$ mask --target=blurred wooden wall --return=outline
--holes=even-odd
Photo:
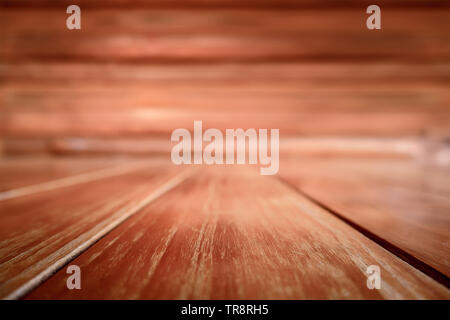
[[[3,155],[34,154],[71,154],[122,153],[143,154],[164,153],[170,150],[170,132],[181,127],[192,129],[194,120],[203,120],[204,127],[229,128],[279,128],[285,147],[308,152],[338,150],[369,152],[415,153],[424,140],[441,143],[450,137],[450,3],[446,1],[397,0],[376,2],[382,9],[382,31],[366,29],[366,8],[372,2],[353,0],[344,1],[322,0],[225,0],[153,1],[99,0],[81,1],[82,30],[66,30],[66,8],[72,1],[17,0],[0,2],[0,117]]]

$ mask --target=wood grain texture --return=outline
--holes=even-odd
[[[132,165],[127,163],[123,165],[116,166],[88,172],[39,183],[8,190],[0,193],[0,200],[5,200],[24,196],[32,194],[45,192],[53,190],[67,187],[112,177],[123,175],[127,173],[135,171],[143,167],[148,164],[142,162],[140,163],[136,162]]]
[[[70,290],[66,288],[66,271],[62,269],[26,298],[30,299],[260,299],[353,299],[450,298],[450,291],[380,247],[333,216],[271,177],[261,176],[252,168],[231,166],[224,169],[217,167],[205,168],[125,222],[73,261],[82,271],[82,290]],[[382,290],[367,290],[365,272],[367,265],[377,264],[382,268]]]
[[[132,136],[166,138],[174,128],[191,128],[194,120],[203,119],[205,126],[220,128],[240,127],[245,128],[277,127],[281,129],[284,136],[311,135],[378,136],[391,137],[416,136],[424,133],[438,137],[448,137],[450,116],[448,105],[450,98],[447,88],[450,78],[448,63],[423,65],[392,63],[364,64],[360,65],[331,63],[249,64],[152,66],[107,64],[103,65],[71,64],[26,64],[4,64],[1,68],[5,80],[0,90],[4,98],[3,134],[14,141],[5,143],[5,152],[18,153],[25,149],[53,148],[53,141],[29,146],[20,138],[105,137],[115,138]],[[84,144],[74,142],[73,149]],[[67,85],[61,87],[61,80]]]
[[[47,182],[72,176],[92,172],[96,170],[115,167],[125,161],[119,158],[84,159],[52,158],[19,158],[8,158],[0,160],[0,193],[9,190]]]
[[[148,161],[146,166],[129,163],[137,169],[129,173],[45,192],[2,201],[0,203],[0,297],[5,298],[17,298],[43,281],[56,270],[123,221],[181,181],[183,177],[180,173],[179,168],[167,167],[165,163]]]
[[[2,106],[2,134],[6,137],[4,152],[10,154],[47,150],[52,153],[77,151],[77,137],[117,139],[166,137],[175,128],[190,128],[194,120],[203,119],[205,126],[223,129],[233,127],[252,128],[280,128],[284,136],[378,136],[399,138],[423,135],[444,138],[449,136],[449,84],[447,17],[445,10],[426,9],[383,10],[383,24],[387,27],[380,32],[367,32],[361,9],[342,8],[338,10],[217,10],[125,10],[99,8],[88,12],[82,32],[69,32],[63,28],[65,16],[52,9],[33,10],[5,10],[0,16],[3,25],[5,62],[0,67]],[[168,63],[181,60],[187,63],[157,64],[163,60]]]
[[[380,85],[385,89],[390,85],[399,84],[444,85],[450,83],[450,62],[434,63],[426,61],[419,63],[376,61],[365,62],[361,60],[357,63],[344,61],[336,62],[331,61],[311,62],[296,62],[280,61],[244,64],[244,63],[231,62],[223,64],[157,64],[103,63],[95,64],[72,61],[43,63],[38,61],[19,62],[1,61],[0,66],[0,74],[2,81],[2,88],[10,88],[6,85],[16,85],[18,89],[37,88],[51,84],[57,84],[64,80],[66,85],[81,84],[88,84],[97,87],[102,84],[108,79],[108,84],[113,85],[119,84],[129,88],[130,84],[137,85],[147,84],[152,85],[160,84],[183,85],[187,88],[196,86],[209,88],[219,84],[230,86],[239,83],[240,85],[272,83],[295,84],[306,86],[320,90],[317,84],[323,85],[326,89],[339,88],[353,85],[357,88],[363,88],[369,84],[373,90]]]
[[[431,151],[426,140],[420,137],[403,138],[397,137],[304,137],[300,138],[285,136],[280,141],[280,154],[300,157],[309,156],[344,156],[367,157],[367,156],[388,158],[393,157],[413,159],[424,158],[431,162],[445,161],[445,154],[450,149],[441,141],[436,141],[436,145]],[[103,157],[107,155],[115,156],[135,156],[168,157],[171,151],[172,145],[167,143],[167,138],[156,135],[152,137],[106,138],[97,137],[57,138],[44,138],[47,142],[39,148],[29,148],[30,145],[40,144],[43,138],[36,138],[22,139],[10,138],[5,141],[4,148],[5,153],[19,153],[23,155],[33,155],[45,153],[61,156],[84,156]]]
[[[439,167],[425,163],[397,160],[369,159],[356,161],[348,158],[337,159],[319,159],[309,160],[291,158],[282,160],[280,173],[282,177],[316,200],[333,209],[346,218],[400,248],[449,277],[450,273],[449,253],[450,249],[450,202],[449,191],[450,171],[447,165]]]
[[[450,72],[446,74],[442,71],[419,81],[392,78],[388,80],[381,76],[365,81],[364,76],[360,77],[342,75],[338,84],[335,77],[327,75],[321,66],[317,64],[316,68],[306,68],[306,72],[325,73],[316,77],[311,75],[302,79],[298,77],[274,77],[269,74],[261,75],[257,78],[246,77],[222,76],[216,73],[216,77],[204,75],[205,79],[187,78],[171,79],[171,75],[160,75],[160,79],[134,80],[139,75],[129,74],[130,81],[125,74],[121,80],[113,79],[107,83],[99,79],[73,79],[68,75],[60,80],[69,82],[63,87],[55,81],[48,84],[44,80],[26,81],[19,84],[4,84],[0,90],[5,99],[3,110],[10,112],[83,112],[88,113],[128,111],[132,112],[153,111],[157,117],[157,112],[172,112],[174,116],[186,114],[188,110],[196,113],[208,110],[211,114],[227,111],[234,113],[263,113],[272,112],[278,107],[280,113],[360,112],[365,113],[420,112],[426,113],[441,112],[449,113],[448,106],[450,95],[447,89],[450,79],[446,81],[440,77],[450,76]],[[400,67],[394,66],[391,73],[401,72],[409,66]],[[243,64],[240,72],[253,71]],[[218,68],[210,67],[209,72],[220,72]],[[419,72],[415,77],[427,76]],[[371,68],[369,72],[376,72],[376,68]],[[349,68],[346,72],[351,72],[353,68]]]
[[[450,53],[449,36],[447,32],[449,24],[446,10],[397,10],[383,9],[383,32],[369,32],[366,27],[364,10],[358,8],[345,10],[320,10],[320,14],[306,10],[288,11],[222,10],[201,11],[175,10],[106,10],[87,12],[83,22],[83,30],[79,32],[68,31],[65,26],[66,13],[55,10],[5,10],[0,13],[1,28],[0,57],[10,60],[37,59],[73,59],[93,61],[145,61],[150,62],[173,61],[243,61],[293,59],[321,60],[326,59],[394,59],[398,61],[425,59],[445,62]]]
[[[240,112],[235,114],[211,112],[191,112],[181,115],[173,113],[169,110],[152,110],[148,112],[144,110],[136,113],[125,112],[107,113],[79,113],[51,112],[45,113],[37,112],[15,113],[8,113],[4,130],[6,137],[21,137],[26,138],[38,136],[43,137],[61,136],[70,137],[106,137],[110,138],[163,136],[170,137],[170,133],[177,128],[185,128],[192,131],[194,120],[204,120],[204,128],[217,128],[222,131],[228,128],[283,128],[283,134],[290,136],[297,135],[315,136],[320,135],[328,136],[332,135],[349,136],[381,136],[388,137],[419,136],[424,133],[439,137],[447,137],[449,133],[450,114],[418,112],[404,113],[344,113],[340,112],[320,113],[312,113],[278,114],[274,111],[261,114],[247,113]],[[50,122],[45,126],[41,125],[46,121]]]

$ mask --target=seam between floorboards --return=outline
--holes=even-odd
[[[333,209],[306,193],[302,190],[288,181],[277,175],[278,180],[280,181],[289,188],[312,202],[321,208],[325,210],[363,235],[388,251],[410,265],[414,268],[420,271],[446,287],[450,289],[450,279],[443,273],[390,242],[384,239],[360,225],[354,222],[342,215],[337,211]]]
[[[126,220],[134,215],[155,200],[168,192],[180,184],[192,175],[192,170],[186,169],[184,171],[168,180],[168,181],[152,192],[127,213],[124,214],[117,219],[106,226],[87,240],[79,245],[72,251],[61,258],[13,291],[1,299],[8,300],[20,299],[32,291],[66,265],[84,252]],[[69,246],[72,241],[62,247]]]
[[[148,163],[137,163],[134,165],[127,163],[117,166],[95,170],[49,181],[22,187],[0,192],[0,201],[42,192],[54,190],[60,188],[71,186],[120,175],[134,171],[149,165]]]

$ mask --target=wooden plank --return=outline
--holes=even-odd
[[[99,169],[111,168],[121,164],[125,160],[118,158],[113,159],[109,158],[90,159],[64,158],[5,158],[0,161],[0,193],[8,190],[37,184],[81,174],[87,174]]]
[[[446,150],[445,144],[440,143],[444,146],[439,147],[439,141],[435,142],[437,146],[435,151],[428,151],[428,144],[422,138],[394,138],[340,137],[285,137],[280,140],[280,154],[300,157],[309,156],[329,156],[388,157],[397,157],[415,159],[423,157],[425,153],[429,152],[430,158],[443,156],[439,155]],[[101,156],[126,154],[133,155],[159,156],[168,158],[174,143],[169,142],[167,137],[137,138],[116,138],[112,139],[71,137],[61,138],[54,137],[47,144],[39,149],[28,150],[29,144],[13,139],[7,139],[5,143],[4,152],[27,154],[43,153],[68,156],[79,155]],[[31,138],[25,140],[32,144],[38,144],[40,140]]]
[[[172,8],[254,8],[271,9],[312,8],[335,7],[339,8],[346,7],[360,7],[362,3],[358,0],[185,0],[181,2],[176,0],[78,0],[77,4],[85,8],[123,8],[127,9],[132,8],[159,8],[163,7]],[[52,8],[67,7],[73,3],[68,0],[4,0],[0,3],[0,7],[29,8],[38,8],[47,7]],[[376,4],[386,7],[428,7],[447,7],[449,3],[444,0],[378,0]]]
[[[0,62],[0,79],[2,79],[2,88],[11,90],[23,88],[40,88],[39,84],[46,87],[52,84],[60,84],[62,80],[70,89],[74,85],[93,86],[98,89],[105,85],[104,81],[108,78],[108,85],[120,85],[124,87],[148,85],[152,86],[165,84],[179,88],[195,88],[200,87],[213,88],[219,84],[228,86],[237,85],[263,85],[269,83],[282,83],[288,85],[311,86],[319,84],[325,88],[332,89],[345,88],[349,85],[359,88],[381,86],[384,90],[390,85],[447,85],[450,81],[450,63],[446,62],[438,63],[431,63],[423,61],[419,64],[402,62],[328,62],[324,61],[316,63],[286,62],[259,63],[193,64],[156,64],[104,63],[93,64],[73,61],[40,63],[40,62],[5,62]]]
[[[448,255],[450,248],[450,218],[449,214],[450,206],[449,191],[450,171],[447,165],[437,166],[432,163],[427,164],[426,159],[421,162],[415,162],[391,159],[387,160],[377,159],[316,159],[310,160],[289,158],[284,159],[280,165],[280,175],[285,179],[313,198],[336,211],[340,215],[394,245],[445,275],[450,277],[450,263]]]
[[[0,202],[0,298],[17,298],[43,281],[62,265],[69,261],[130,216],[181,181],[184,173],[180,168],[147,160],[145,164],[139,163],[129,163],[137,169],[129,173],[45,192],[33,194]]]
[[[223,130],[227,128],[281,128],[283,135],[319,135],[326,136],[335,135],[348,136],[352,135],[393,137],[416,136],[426,133],[432,136],[448,136],[450,115],[441,113],[431,114],[424,112],[398,113],[346,113],[342,112],[318,113],[309,113],[303,112],[279,114],[274,111],[256,114],[252,112],[243,113],[211,112],[189,112],[178,114],[172,110],[161,109],[134,113],[122,112],[99,113],[31,112],[9,113],[4,116],[5,124],[2,131],[4,136],[17,137],[49,137],[53,136],[66,137],[87,137],[91,136],[111,137],[142,137],[156,135],[169,137],[170,132],[178,128],[193,130],[193,121],[202,120],[205,128],[217,128]]]
[[[427,148],[427,144],[423,138],[397,138],[343,137],[335,136],[333,137],[293,137],[280,140],[280,153],[283,158],[293,159],[293,158],[301,160],[304,158],[317,157],[325,158],[332,157],[360,157],[364,159],[370,157],[374,159],[379,158],[407,158],[416,160],[422,156]]]
[[[55,10],[7,10],[0,13],[2,35],[0,39],[0,57],[8,60],[39,59],[49,60],[60,59],[73,59],[93,61],[145,61],[150,62],[173,61],[241,61],[305,59],[310,60],[350,59],[354,61],[363,60],[395,59],[400,61],[421,59],[447,61],[450,54],[450,37],[447,32],[449,24],[447,12],[440,10],[409,9],[401,10],[383,9],[383,32],[368,31],[365,22],[366,12],[359,8],[344,10],[320,10],[320,19],[317,12],[308,10],[288,11],[222,10],[191,11],[187,10],[95,10],[86,14],[81,32],[67,30],[65,26],[66,13]]]
[[[449,83],[438,84],[434,83],[376,83],[362,84],[356,82],[339,85],[295,82],[283,82],[271,81],[263,83],[221,83],[213,84],[205,82],[179,85],[170,83],[153,85],[149,84],[121,84],[105,83],[98,85],[89,83],[68,85],[63,88],[58,84],[22,85],[3,86],[0,91],[5,101],[2,108],[6,112],[80,112],[89,113],[130,111],[130,113],[146,111],[155,113],[161,109],[180,113],[197,112],[223,113],[225,111],[233,113],[242,112],[272,112],[276,110],[281,113],[307,112],[311,113],[334,112],[363,112],[367,113],[410,112],[438,112],[450,114],[448,106],[450,95],[447,89]]]
[[[253,168],[230,166],[226,168],[212,167],[206,168],[132,217],[70,263],[81,267],[82,290],[68,290],[66,286],[67,275],[65,267],[25,298],[32,299],[353,299],[450,298],[450,291],[388,252],[274,178],[260,175]],[[382,269],[382,290],[369,290],[366,286],[366,267],[375,264]]]
[[[423,133],[438,136],[448,136],[448,123],[450,115],[447,107],[450,97],[447,89],[450,78],[449,64],[433,64],[419,65],[387,63],[358,65],[357,64],[320,64],[198,65],[157,66],[62,64],[8,64],[2,66],[5,81],[0,93],[4,98],[3,134],[11,137],[54,137],[81,136],[125,137],[134,135],[166,137],[176,127],[190,128],[194,120],[203,119],[205,126],[224,128],[237,127],[250,128],[273,127],[282,129],[282,135],[370,135],[393,136],[416,135]],[[59,86],[61,81],[68,83],[63,87]],[[42,126],[43,120],[48,125]]]
[[[6,156],[16,158],[26,156],[31,156],[33,157],[45,155],[62,156],[87,155],[91,158],[103,157],[113,155],[119,156],[124,155],[143,155],[155,157],[162,157],[169,158],[172,146],[168,138],[155,136],[142,139],[131,139],[123,138],[105,139],[76,137],[52,138],[21,138],[19,139],[10,137],[3,142],[3,152]]]

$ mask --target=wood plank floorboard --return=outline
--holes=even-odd
[[[70,263],[81,267],[82,290],[68,290],[66,286],[67,271],[63,268],[29,295],[28,299],[351,299],[450,298],[449,290],[390,253],[324,210],[272,177],[262,176],[253,168],[232,166],[227,168],[212,167],[203,169],[126,221]],[[366,285],[366,267],[374,264],[381,266],[382,290],[369,290]]]
[[[450,114],[448,110],[450,69],[447,63],[419,65],[412,63],[388,62],[352,64],[346,63],[268,63],[246,64],[241,63],[201,65],[91,64],[54,62],[50,63],[13,63],[1,66],[5,81],[0,88],[0,95],[4,96],[3,132],[9,138],[5,143],[5,153],[29,152],[40,147],[24,143],[27,138],[43,139],[41,149],[47,148],[57,153],[60,149],[53,144],[51,138],[104,137],[111,141],[125,137],[149,138],[153,136],[164,137],[177,127],[191,128],[194,120],[202,119],[205,126],[224,129],[232,126],[236,128],[282,128],[283,137],[308,135],[325,136],[351,136],[414,137],[425,133],[429,136],[447,136],[449,131]],[[83,149],[83,141],[74,139],[67,145],[74,150]]]
[[[67,33],[65,26],[65,14],[56,10],[9,10],[0,12],[1,34],[0,41],[0,57],[11,61],[36,59],[49,60],[128,61],[160,62],[175,61],[190,61],[197,62],[238,60],[242,61],[342,59],[368,59],[381,57],[403,61],[407,59],[427,59],[446,60],[450,52],[448,29],[449,22],[446,10],[407,9],[399,10],[383,9],[383,32],[368,33],[364,22],[365,14],[363,8],[339,10],[320,9],[320,18],[317,11],[302,10],[282,11],[232,10],[93,10],[83,22],[83,32]]]

